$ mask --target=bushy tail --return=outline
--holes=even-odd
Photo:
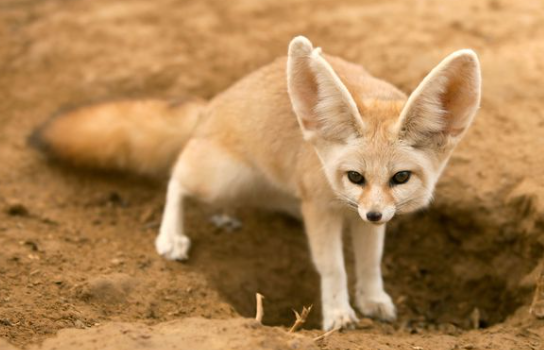
[[[174,103],[162,100],[150,99],[146,100],[127,100],[111,102],[82,107],[57,115],[35,130],[29,139],[30,143],[38,148],[51,158],[74,166],[108,170],[118,170],[131,172],[146,176],[163,177],[167,175],[182,148],[190,137],[198,121],[205,102],[195,99]]]

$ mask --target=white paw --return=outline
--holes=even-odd
[[[362,314],[366,316],[376,318],[385,321],[394,321],[396,318],[396,310],[391,298],[385,291],[380,291],[382,292],[372,294],[368,294],[358,293],[356,302],[359,310]]]
[[[190,246],[190,239],[186,236],[159,234],[155,242],[155,246],[158,253],[164,257],[169,260],[188,260],[188,253]]]
[[[323,310],[323,330],[327,331],[338,328],[345,329],[354,329],[358,321],[359,321],[353,309],[349,306],[342,308],[336,308],[325,310]]]

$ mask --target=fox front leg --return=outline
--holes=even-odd
[[[344,262],[342,246],[342,230],[343,218],[341,214],[334,211],[329,207],[321,204],[311,202],[302,204],[302,212],[314,264],[321,278],[321,293],[323,320],[323,329],[328,330],[339,328],[351,328],[358,320],[350,305],[347,284],[347,279]]]
[[[380,225],[376,225],[362,221],[359,217],[353,219],[351,226],[351,230],[356,268],[356,305],[361,313],[366,316],[373,317],[386,321],[393,321],[396,317],[396,310],[391,298],[384,290],[381,271],[381,261],[384,243],[385,231],[385,224]]]

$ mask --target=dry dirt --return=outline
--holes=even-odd
[[[541,265],[544,241],[544,1],[487,1],[317,0],[260,1],[106,0],[0,0],[0,348],[51,349],[283,349],[543,349],[544,323],[528,313]],[[481,55],[484,90],[482,108],[472,129],[455,154],[436,190],[436,200],[429,210],[398,219],[390,226],[384,262],[386,286],[398,304],[400,319],[391,325],[364,320],[357,330],[335,334],[318,343],[311,340],[318,335],[319,309],[314,310],[305,330],[292,337],[283,330],[294,321],[291,309],[319,303],[317,275],[311,265],[301,224],[283,216],[247,210],[235,212],[244,227],[231,233],[214,227],[208,219],[219,211],[191,202],[188,206],[188,231],[194,242],[191,260],[185,264],[165,261],[155,254],[152,243],[157,230],[165,185],[115,174],[94,174],[49,164],[24,141],[33,128],[61,108],[102,100],[131,97],[173,98],[187,94],[210,98],[254,69],[285,53],[290,38],[303,33],[326,51],[365,65],[370,71],[409,92],[439,60],[455,49],[471,47]],[[266,295],[264,325],[285,327],[264,327],[244,318],[254,315],[256,291]]]

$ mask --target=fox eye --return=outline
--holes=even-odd
[[[411,172],[409,171],[399,171],[401,172],[397,172],[391,179],[391,184],[393,185],[397,185],[404,184],[409,181],[409,180],[411,176]]]
[[[363,185],[365,183],[365,179],[364,176],[359,173],[355,171],[348,171],[347,174],[349,181],[355,184],[359,185]]]

